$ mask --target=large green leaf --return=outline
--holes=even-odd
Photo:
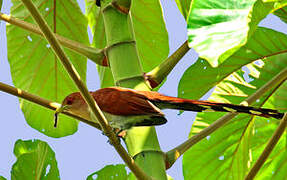
[[[76,87],[69,77],[62,65],[55,56],[46,40],[14,26],[8,25],[7,30],[8,58],[10,64],[13,83],[17,87],[50,100],[61,102],[66,95],[72,92],[78,91]],[[36,6],[52,29],[61,35],[80,42],[86,44],[88,43],[87,29],[87,23],[86,19],[82,14],[75,0],[70,1],[66,0],[56,1],[56,13],[54,9],[53,1],[33,0]],[[29,125],[39,131],[49,136],[58,137],[66,136],[76,132],[78,122],[74,119],[62,116],[60,118],[59,126],[56,128],[53,127],[53,112],[34,104],[24,100],[20,100],[20,106]],[[79,73],[82,79],[85,80],[86,66],[86,59],[66,49],[64,50]],[[12,0],[13,5],[11,9],[11,14],[16,17],[31,23],[35,23],[30,15],[21,2],[17,0]]]
[[[60,179],[59,173],[57,165],[57,162],[55,158],[55,154],[52,150],[47,143],[39,140],[30,140],[26,141],[18,140],[15,144],[14,149],[14,153],[17,159],[16,163],[13,165],[11,173],[11,179],[14,180],[30,179],[41,180],[55,180]]]
[[[187,19],[189,10],[190,8],[191,0],[175,0],[176,3],[180,11],[184,17],[186,19]]]
[[[117,180],[127,180],[128,178],[128,174],[125,168],[126,166],[123,164],[119,164],[117,165],[108,165],[106,166],[102,169],[94,173],[93,173],[87,177],[87,180],[102,180],[106,179],[106,180],[110,179]]]
[[[200,178],[217,179],[243,179],[250,168],[262,152],[268,140],[272,135],[276,128],[279,122],[277,119],[257,117],[242,114],[237,116],[232,120],[202,141],[194,146],[184,154],[183,161],[183,169],[185,179],[196,179]],[[244,79],[244,73],[241,69],[231,74],[217,85],[209,100],[220,102],[235,103],[236,105],[252,94],[260,87],[264,85],[281,71],[286,68],[287,60],[287,43],[283,42],[283,44],[275,43],[268,43],[269,46],[265,46],[265,51],[271,51],[274,44],[278,51],[280,46],[285,46],[285,53],[277,54],[275,53],[271,56],[254,62],[246,66],[250,72],[249,76],[254,80],[248,83]],[[287,84],[286,82],[279,87],[275,87],[256,101],[253,105],[261,107],[262,106],[269,108],[282,109],[286,110],[286,97],[285,89]],[[262,170],[258,177],[265,176],[274,176],[271,171],[278,172],[282,177],[287,174],[285,168],[280,169],[279,166],[282,161],[287,160],[283,153],[279,154],[278,152],[285,152],[284,138],[283,137],[263,168],[270,168],[273,170],[267,171]],[[225,113],[199,113],[191,130],[191,135],[197,133],[223,115]],[[254,44],[253,48],[247,50],[260,53],[263,49],[258,44]],[[283,34],[269,30],[277,38]],[[281,156],[275,161],[271,161],[276,155]]]
[[[287,7],[283,7],[285,8],[281,8],[275,11],[274,14],[275,15],[279,17],[280,19],[286,23],[287,23]]]
[[[228,58],[225,62],[221,64],[217,67],[211,67],[209,63],[201,59],[187,69],[180,81],[178,91],[178,96],[185,98],[194,99],[199,99],[211,89],[218,83],[233,72],[241,68],[245,65],[249,63],[262,58],[271,56],[275,54],[286,53],[287,46],[285,42],[287,42],[287,38],[285,34],[274,31],[263,27],[259,27],[245,46],[241,47],[238,51]]]
[[[5,177],[1,176],[0,175],[0,180],[7,180]]]
[[[156,1],[132,1],[130,12],[132,21],[132,26],[134,29],[136,44],[140,59],[143,66],[143,70],[147,72],[151,70],[167,57],[169,51],[168,40],[168,35],[166,30],[161,8],[160,1],[158,0]],[[89,25],[93,31],[93,46],[97,48],[104,48],[106,45],[106,41],[104,25],[103,19],[98,7],[96,7],[95,2],[89,1],[91,0],[86,0],[87,5],[87,14],[89,21]],[[100,79],[105,80],[104,82],[101,82],[101,87],[105,87],[114,85],[114,81],[112,76],[111,71],[104,67],[98,66],[98,68]],[[151,13],[145,13],[147,12],[153,12]],[[89,20],[94,19],[96,20]]]
[[[137,48],[143,67],[144,72],[149,72],[153,68],[162,62],[168,55],[169,51],[168,34],[166,29],[161,6],[160,0],[156,0],[152,1],[132,1],[131,10],[130,10],[134,31],[136,42]]]
[[[93,35],[93,39],[92,46],[99,49],[102,49],[106,47],[106,40],[104,23],[102,14],[99,7],[97,6],[96,5],[94,0],[86,0],[86,15],[88,19],[88,23],[92,31]],[[114,86],[114,81],[110,68],[108,67],[101,66],[97,65],[98,72],[100,79],[101,84],[101,88],[110,87],[110,86]]]
[[[100,8],[97,6],[96,5],[95,0],[85,0],[85,4],[86,18],[87,16],[89,26],[92,32],[97,32],[95,31],[96,25],[98,22],[99,15],[100,11]]]
[[[188,22],[188,36],[189,46],[194,48],[198,52],[200,57],[205,59],[214,67],[215,67],[222,63],[242,46],[245,45],[248,39],[254,32],[258,23],[270,13],[286,5],[287,1],[285,0],[279,2],[268,2],[264,3],[260,0],[212,0],[214,1],[206,0],[194,0],[189,13]]]

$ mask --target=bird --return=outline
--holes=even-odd
[[[167,121],[164,114],[160,109],[173,109],[186,111],[203,112],[217,112],[215,111],[223,112],[244,113],[269,118],[282,119],[284,114],[272,109],[251,107],[252,106],[237,105],[233,104],[199,100],[193,100],[163,95],[163,94],[153,91],[142,91],[120,87],[109,87],[107,88],[102,88],[90,93],[94,100],[95,100],[107,119],[112,128],[123,130],[127,130],[135,126],[152,126],[165,124]],[[90,110],[84,99],[79,92],[74,92],[67,96],[66,96],[61,105],[55,112],[55,128],[57,125],[57,120],[58,114],[64,111],[68,111],[85,119],[91,121],[96,118],[92,118],[93,113]]]

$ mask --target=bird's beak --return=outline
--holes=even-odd
[[[62,106],[62,105],[56,109],[54,116],[55,116],[54,121],[54,127],[56,128],[57,127],[58,115],[58,114],[63,112],[64,110],[69,109],[69,105],[66,105]]]

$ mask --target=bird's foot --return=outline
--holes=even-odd
[[[126,134],[126,132],[127,131],[116,128],[113,128],[113,132],[116,134],[118,141],[118,143],[121,143],[120,139],[121,141],[121,138],[124,138]],[[107,142],[112,145],[114,144],[110,142],[110,140],[107,141]],[[106,136],[108,136],[103,132],[101,133]]]

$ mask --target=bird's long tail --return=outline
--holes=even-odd
[[[281,113],[276,110],[269,109],[263,108],[258,108],[247,106],[239,105],[224,103],[218,103],[209,101],[191,100],[173,97],[167,96],[158,97],[160,98],[151,98],[150,101],[162,109],[168,108],[171,109],[175,109],[187,111],[204,112],[210,112],[215,111],[224,112],[228,112],[245,113],[258,116],[267,117],[273,117],[277,119],[282,119],[284,114],[285,113]]]

